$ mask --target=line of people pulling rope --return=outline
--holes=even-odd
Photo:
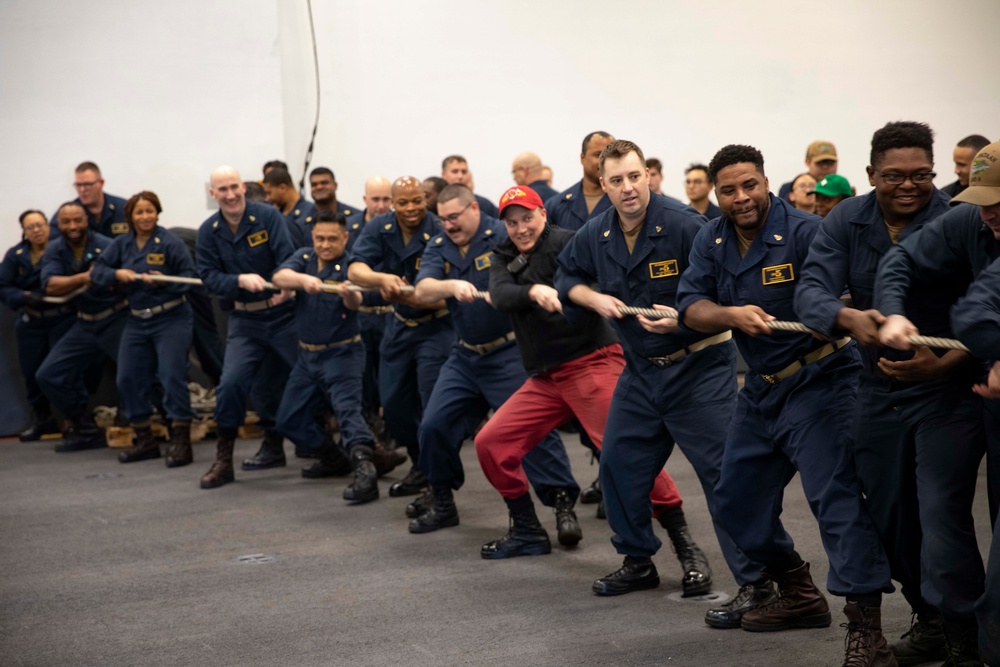
[[[509,508],[509,532],[481,547],[485,560],[549,553],[553,547],[528,490],[556,512],[559,543],[571,548],[583,538],[573,509],[580,493],[557,428],[573,418],[599,455],[603,504],[623,566],[592,583],[595,595],[616,595],[659,587],[653,518],[664,527],[683,567],[682,592],[691,597],[711,591],[712,568],[689,534],[679,492],[664,467],[676,443],[697,473],[726,563],[741,589],[727,603],[706,612],[707,625],[756,632],[830,626],[831,609],[780,520],[783,490],[798,472],[829,560],[828,592],[846,599],[845,665],[913,665],[938,658],[959,666],[997,660],[1000,554],[995,538],[988,575],[978,551],[971,511],[979,465],[988,447],[998,462],[1000,373],[983,362],[1000,356],[1000,301],[1000,280],[984,278],[978,305],[962,295],[1000,252],[1000,143],[984,148],[956,208],[933,185],[932,134],[925,124],[889,123],[872,137],[871,194],[840,202],[824,221],[771,196],[761,153],[750,146],[726,145],[708,165],[723,215],[711,221],[669,197],[651,194],[642,149],[629,141],[610,140],[600,155],[600,180],[611,205],[575,230],[548,224],[548,205],[528,186],[511,187],[500,199],[499,219],[486,216],[469,188],[451,184],[437,196],[438,216],[428,213],[420,180],[406,176],[392,183],[393,209],[349,235],[343,215],[322,212],[307,225],[313,245],[295,249],[276,209],[246,202],[240,174],[226,166],[211,173],[212,194],[220,208],[198,229],[197,269],[183,243],[157,225],[160,204],[154,193],[141,192],[126,204],[131,233],[112,241],[88,230],[83,209],[71,202],[58,209],[59,237],[41,257],[41,281],[50,298],[76,293],[77,316],[35,376],[40,388],[73,423],[69,449],[101,445],[80,411],[86,397],[80,370],[98,350],[118,358],[123,409],[137,436],[123,462],[160,456],[150,430],[152,381],[158,377],[172,431],[167,466],[191,463],[190,406],[184,380],[192,323],[184,292],[198,283],[233,305],[215,413],[219,436],[215,460],[200,482],[206,490],[234,482],[233,447],[263,360],[274,353],[292,368],[279,403],[261,411],[266,438],[244,469],[284,465],[282,435],[319,456],[304,476],[351,476],[343,498],[361,504],[380,496],[375,439],[361,412],[365,361],[358,311],[387,303],[378,379],[386,426],[414,465],[389,495],[418,497],[407,506],[410,533],[421,534],[459,525],[455,494],[465,481],[459,448],[473,436],[481,468]],[[890,647],[881,632],[881,600],[894,579],[916,615],[910,631]],[[327,410],[337,415],[342,445],[316,419]],[[991,518],[996,522],[1000,475],[989,469]],[[737,392],[736,348],[751,369]]]

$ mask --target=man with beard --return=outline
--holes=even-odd
[[[310,192],[317,211],[331,211],[343,214],[348,219],[357,212],[359,208],[340,202],[337,198],[338,185],[333,171],[326,167],[321,166],[313,169],[309,176]]]
[[[579,229],[588,219],[605,211],[611,207],[611,203],[601,187],[599,169],[599,158],[604,148],[615,139],[609,133],[598,131],[589,134],[583,139],[580,160],[583,170],[583,179],[547,202],[548,220],[551,225],[573,230]]]
[[[746,556],[764,566],[757,587],[777,583],[779,594],[742,613],[740,628],[756,632],[825,627],[833,620],[826,600],[811,579],[809,565],[800,557],[780,520],[784,488],[798,471],[830,562],[827,587],[832,594],[847,597],[846,665],[897,665],[881,633],[880,610],[882,593],[892,592],[888,565],[863,501],[851,454],[851,432],[860,366],[855,344],[846,337],[827,343],[806,333],[771,331],[769,320],[794,320],[793,293],[800,271],[821,220],[770,195],[761,152],[750,146],[728,145],[715,155],[708,166],[724,216],[703,227],[694,241],[688,268],[680,278],[677,301],[683,327],[708,334],[730,328],[749,367],[728,435],[720,480],[716,488],[717,518]]]
[[[97,428],[87,410],[89,399],[83,376],[85,370],[97,356],[103,355],[115,363],[127,316],[125,296],[113,289],[93,286],[91,272],[98,257],[112,242],[111,238],[95,232],[89,227],[84,205],[72,202],[60,206],[56,216],[60,237],[50,242],[41,260],[41,286],[47,296],[64,296],[82,287],[89,288],[76,299],[77,319],[50,352],[37,371],[36,380],[52,405],[72,422],[65,440],[55,446],[56,452],[67,452],[106,446],[104,434]]]

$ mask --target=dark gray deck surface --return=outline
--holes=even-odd
[[[479,545],[506,532],[507,518],[501,499],[483,478],[471,445],[462,450],[469,481],[457,495],[462,525],[427,535],[409,535],[403,511],[408,499],[387,498],[388,484],[406,472],[401,469],[384,479],[379,502],[352,508],[340,499],[345,480],[306,481],[299,476],[300,461],[290,458],[289,468],[237,474],[237,483],[216,490],[200,491],[198,481],[214,454],[214,442],[195,445],[196,464],[168,471],[160,460],[120,466],[111,450],[54,455],[49,444],[23,444],[0,440],[0,665],[205,665],[210,667],[264,665],[774,665],[840,665],[842,658],[841,600],[831,598],[835,624],[829,629],[767,634],[711,630],[701,619],[710,602],[678,599],[680,568],[666,545],[656,559],[664,583],[658,590],[602,599],[590,594],[590,581],[617,568],[621,560],[609,543],[609,526],[594,517],[594,505],[578,507],[586,539],[572,552],[556,546],[551,555],[490,562],[479,559]],[[732,595],[734,587],[709,524],[704,498],[690,466],[677,449],[668,466],[682,491],[692,532],[713,562],[718,589]],[[784,519],[803,556],[811,562],[816,582],[825,582],[827,563],[796,477],[788,489]],[[899,593],[888,598],[883,609],[887,633],[896,637],[909,627],[909,612]],[[573,435],[565,439],[581,486],[589,484],[597,472]],[[989,537],[983,472],[976,510],[981,545]],[[257,442],[240,441],[236,456],[252,455]],[[272,560],[244,565],[239,558],[258,553]],[[555,542],[553,514],[539,511]]]

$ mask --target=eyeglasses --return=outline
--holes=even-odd
[[[798,191],[809,192],[813,191],[815,189],[815,185],[801,184],[793,188]]]
[[[37,229],[43,229],[49,227],[48,223],[42,223],[31,223],[23,226],[23,230],[27,232],[33,231]]]
[[[899,185],[908,180],[915,184],[924,184],[931,183],[936,176],[936,172],[922,172],[905,174],[876,172],[886,184],[893,185]]]
[[[462,210],[453,214],[446,216],[441,216],[442,222],[447,222],[453,224],[457,222],[459,218],[465,211],[469,209],[474,202],[470,202],[469,204],[465,206]]]
[[[79,190],[88,189],[92,188],[97,185],[101,181],[92,181],[90,182],[76,182],[73,184],[75,188]]]
[[[703,179],[689,179],[685,180],[685,185],[702,185],[706,183],[707,182]]]

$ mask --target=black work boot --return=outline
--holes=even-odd
[[[582,540],[583,534],[576,515],[573,509],[574,503],[568,491],[564,489],[558,489],[552,492],[553,508],[556,517],[557,529],[557,539],[562,546],[574,547]]]
[[[86,415],[72,419],[64,440],[54,446],[54,450],[59,453],[80,451],[84,450],[102,448],[107,446],[104,432],[94,422],[92,417]]]
[[[309,479],[315,479],[331,477],[341,477],[349,475],[353,470],[353,466],[344,447],[333,440],[331,435],[327,434],[319,451],[318,460],[314,463],[303,468],[301,472],[302,477]]]
[[[845,642],[845,659],[842,667],[898,667],[898,663],[890,650],[882,633],[879,607],[862,605],[856,602],[849,602],[843,610],[848,620],[848,624],[841,624],[848,630]]]
[[[684,573],[682,580],[682,597],[694,597],[707,594],[711,591],[712,581],[712,574],[710,566],[705,555],[695,542],[690,534],[682,508],[678,506],[663,510],[658,517],[658,521],[668,532],[672,547],[680,562]]]
[[[913,613],[909,630],[901,636],[899,641],[891,645],[890,649],[895,656],[900,667],[913,667],[928,662],[944,661],[948,656],[948,647],[945,637],[940,613],[931,608],[927,610]]]
[[[705,623],[711,627],[721,629],[731,629],[740,628],[743,615],[747,612],[777,599],[777,594],[772,581],[767,578],[762,580],[742,586],[735,597],[719,607],[710,609],[706,612]]]
[[[152,432],[151,425],[140,426],[134,427],[135,435],[135,440],[133,446],[119,453],[118,457],[119,463],[128,463],[152,459],[160,458],[161,454],[158,443],[155,440]]]
[[[978,647],[978,624],[974,621],[963,623],[944,620],[943,628],[949,654],[942,667],[979,667],[983,666]]]
[[[241,467],[243,471],[252,471],[287,466],[284,448],[284,439],[275,429],[266,429],[258,452],[254,456],[243,460]]]
[[[169,447],[168,447],[165,464],[169,468],[186,466],[193,462],[193,452],[191,440],[191,422],[185,422],[173,421]]]
[[[376,500],[379,496],[379,491],[377,483],[377,474],[372,459],[372,448],[365,445],[355,445],[350,452],[350,460],[353,470],[354,480],[343,490],[343,499],[359,504]]]
[[[604,503],[603,498],[599,503],[595,515],[597,519],[606,520],[606,512]]]
[[[234,482],[233,453],[235,442],[234,438],[220,436],[217,442],[217,449],[216,458],[209,470],[200,480],[201,489],[210,489]]]
[[[745,630],[755,632],[762,632],[784,630],[794,628],[817,628],[828,627],[833,620],[825,597],[815,585],[809,572],[809,564],[804,562],[795,568],[781,574],[764,572],[765,576],[774,581],[778,585],[779,595],[775,600],[745,613],[740,626]]]
[[[649,557],[639,557],[625,556],[622,567],[606,576],[594,581],[592,589],[595,594],[601,596],[614,596],[642,590],[652,589],[659,586],[660,580],[655,566]]]
[[[389,490],[389,495],[393,497],[399,497],[412,495],[416,495],[422,492],[424,488],[428,486],[428,482],[424,474],[417,465],[413,465],[409,473],[403,479],[392,484]]]
[[[32,442],[41,440],[44,436],[59,435],[60,431],[48,408],[36,408],[34,417],[33,425],[23,431],[19,435],[20,442]]]
[[[582,491],[579,498],[579,502],[582,504],[596,504],[602,501],[603,495],[600,483],[600,477],[598,476],[591,485]]]
[[[405,513],[407,517],[412,519],[420,516],[429,510],[432,506],[434,502],[432,488],[429,486],[424,489],[422,493],[406,506]]]
[[[481,557],[485,559],[501,559],[522,556],[547,554],[551,552],[551,545],[548,534],[538,520],[530,494],[526,493],[517,499],[504,499],[510,511],[510,525],[508,533],[503,537],[485,544],[481,548]]]
[[[418,534],[436,531],[440,529],[459,525],[459,517],[453,496],[453,490],[449,484],[436,484],[431,486],[433,498],[433,503],[429,510],[420,516],[412,520],[409,525],[409,532]]]

